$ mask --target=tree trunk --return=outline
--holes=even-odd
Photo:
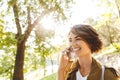
[[[13,80],[24,80],[23,71],[24,60],[25,46],[25,42],[23,41],[19,42],[18,40],[17,45],[17,49],[15,61],[14,72],[13,76]]]
[[[43,56],[43,62],[44,66],[43,64],[44,72],[44,77],[46,74],[46,59],[44,55]]]
[[[50,57],[52,68],[52,74],[53,72],[53,62],[51,54]]]

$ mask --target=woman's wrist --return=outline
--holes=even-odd
[[[58,80],[64,80],[64,68],[58,68]]]
[[[58,71],[63,72],[65,69],[66,68],[60,67],[59,66]]]
[[[65,68],[63,67],[59,67],[58,70],[58,80],[66,80],[64,78],[64,74]]]

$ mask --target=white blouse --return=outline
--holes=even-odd
[[[88,75],[84,77],[82,76],[79,70],[76,72],[76,80],[87,80]]]

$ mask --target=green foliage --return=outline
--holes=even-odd
[[[1,51],[3,51],[0,56],[0,76],[7,78],[11,80],[12,80],[12,76],[13,72],[14,64],[15,50],[16,49],[14,43],[15,42],[9,42],[12,40],[13,41],[11,38],[10,40],[10,36],[9,38],[5,38],[3,42],[2,40],[0,45]]]
[[[25,59],[24,62],[25,62],[24,65],[24,73],[27,73],[35,70],[41,68],[40,61],[40,57],[38,53],[33,52],[29,52],[30,49],[31,51],[31,48],[27,48],[26,53]],[[32,50],[33,50],[33,49],[32,48]]]
[[[18,1],[16,0],[10,0],[9,2],[8,0],[8,5],[11,6],[12,6]]]
[[[54,73],[41,79],[39,80],[56,80],[57,78],[57,73]]]
[[[109,12],[105,13],[104,13],[97,18],[99,18],[95,26],[95,27],[100,35],[102,40],[103,40],[104,45],[107,46],[113,43],[115,43],[118,42],[116,43],[120,42],[120,34],[119,36],[120,32],[120,27],[119,29],[120,25],[119,27],[120,23],[120,19],[116,16],[118,15],[113,14],[112,10],[111,12],[107,13]]]
[[[14,36],[15,34],[8,32],[3,32],[5,33],[1,34],[0,43],[0,49],[4,48],[5,46],[8,47],[9,47],[16,44],[16,39],[15,41]]]
[[[110,53],[114,53],[117,49],[118,52],[120,49],[120,16],[117,15],[120,15],[120,0],[102,0],[98,2],[100,8],[103,8],[105,9],[103,13],[102,11],[102,14],[97,17],[97,20],[94,21],[95,25],[94,26],[98,33],[99,33],[100,37],[102,40],[104,47],[103,45],[104,49],[103,47],[103,52],[106,53],[106,51]],[[118,10],[117,12],[112,9],[116,9]],[[109,51],[113,51],[114,52],[109,52]],[[104,8],[105,6],[107,8]]]
[[[112,44],[117,50],[118,51],[120,52],[120,43],[114,43]]]
[[[0,76],[3,77],[7,78],[8,79],[12,80],[13,69],[14,65],[14,56],[16,56],[12,53],[13,51],[12,50],[14,49],[8,49],[11,50],[7,53],[2,53],[2,55],[0,55]],[[13,57],[10,57],[11,56]]]
[[[0,49],[3,49],[4,46],[10,47],[11,45],[15,45],[16,44],[16,40],[14,38],[15,34],[10,32],[4,32],[3,28],[4,30],[4,20],[0,19]]]
[[[24,73],[29,73],[27,72],[33,71],[37,69],[41,69],[46,67],[47,63],[46,65],[46,60],[48,60],[49,56],[55,53],[56,53],[57,49],[56,47],[51,45],[49,41],[48,43],[48,37],[46,41],[39,42],[41,43],[36,43],[36,47],[34,48],[29,47],[31,46],[27,46],[26,51],[25,61],[23,62],[25,62],[24,67]]]
[[[43,9],[48,9],[46,10],[54,9],[55,11],[54,10],[54,15],[58,15],[55,17],[59,18],[66,19],[65,10],[65,9],[69,9],[69,3],[73,2],[71,1],[73,0],[65,0],[61,1],[61,0],[60,1],[56,0],[39,0],[39,5],[43,7]],[[59,16],[58,14],[59,12]]]
[[[0,54],[0,76],[3,77],[4,77],[11,80],[12,78],[13,69],[14,65],[14,61],[16,46],[15,48],[16,42],[16,40],[14,38],[14,33],[6,32],[3,31],[3,28],[5,27],[1,26],[0,27],[0,51],[2,51]],[[3,23],[3,21],[0,22]]]
[[[55,53],[55,47],[46,42],[42,42],[44,43],[40,43],[40,46],[39,44],[37,49],[36,47],[36,52],[39,53],[39,54],[41,58],[40,57],[40,62],[41,66],[45,66],[46,64],[46,59],[51,53],[52,55],[54,51]]]
[[[2,24],[4,24],[4,20],[0,19],[0,31],[1,31],[4,25]]]
[[[46,61],[47,57],[51,55],[57,51],[57,47],[54,46],[50,44],[49,39],[53,37],[54,35],[54,31],[52,30],[48,30],[44,29],[42,25],[39,27],[40,26],[36,27],[35,33],[36,37],[36,46],[37,46],[39,47],[35,48],[35,52],[38,53],[39,53],[40,59],[40,63],[42,67],[45,67],[46,65]]]

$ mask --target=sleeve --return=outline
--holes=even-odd
[[[71,62],[69,63],[68,63],[64,71],[64,79],[66,80],[67,77],[70,70],[70,69],[72,62]]]
[[[105,68],[105,73],[104,77],[105,75],[105,80],[120,80],[120,76],[118,72],[113,68]]]

